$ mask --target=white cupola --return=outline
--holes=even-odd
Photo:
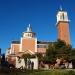
[[[23,32],[23,37],[26,38],[34,38],[35,37],[35,33],[33,31],[32,33],[32,28],[30,24],[29,25],[27,28],[27,31],[25,32]]]

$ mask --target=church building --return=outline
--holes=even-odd
[[[22,56],[23,54],[27,54],[28,53],[32,55],[38,53],[45,54],[46,53],[46,49],[48,48],[49,43],[52,43],[49,41],[50,42],[45,41],[41,41],[37,40],[36,33],[32,31],[32,28],[30,24],[28,25],[30,26],[28,26],[26,31],[22,33],[22,37],[21,37],[20,41],[12,41],[10,46],[11,47],[7,49],[6,53],[6,57],[11,57]],[[67,45],[70,44],[70,38],[69,25],[69,21],[67,12],[62,10],[63,9],[60,9],[57,14],[57,23],[58,35],[58,39],[65,41]]]

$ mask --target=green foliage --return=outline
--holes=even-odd
[[[71,60],[75,60],[75,49],[72,49],[70,53],[70,58]]]
[[[40,53],[36,53],[35,56],[37,56],[39,61],[39,62],[44,60],[44,58],[42,54]]]
[[[31,55],[29,54],[23,54],[22,57],[23,58],[26,60],[26,59],[31,57]]]
[[[53,63],[55,60],[55,56],[56,52],[53,46],[49,46],[49,47],[46,52],[45,60],[50,63]]]
[[[31,55],[29,54],[24,54],[23,53],[22,58],[24,58],[25,62],[26,67],[27,65],[27,58],[31,58]]]
[[[49,45],[47,50],[46,51],[45,61],[48,61],[52,63],[57,59],[57,57],[65,59],[69,61],[73,58],[75,57],[75,56],[74,54],[75,54],[75,53],[73,54],[73,51],[75,52],[74,50],[71,49],[73,48],[69,45],[65,45],[67,44],[65,42],[61,40],[57,40],[57,42],[51,43]],[[74,55],[74,56],[71,56],[73,55]]]

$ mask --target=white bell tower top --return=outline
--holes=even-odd
[[[25,32],[23,32],[23,37],[26,38],[34,38],[35,37],[35,33],[33,31],[32,33],[32,28],[30,24],[29,25],[27,28],[27,31]]]
[[[62,7],[60,7],[60,9],[57,14],[57,23],[61,21],[65,22],[69,22],[68,16],[67,12],[62,10]]]

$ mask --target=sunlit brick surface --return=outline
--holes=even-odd
[[[70,44],[70,37],[69,33],[70,35],[69,28],[69,23],[67,22],[59,22],[58,25],[58,38],[65,41],[67,43],[65,44]]]

